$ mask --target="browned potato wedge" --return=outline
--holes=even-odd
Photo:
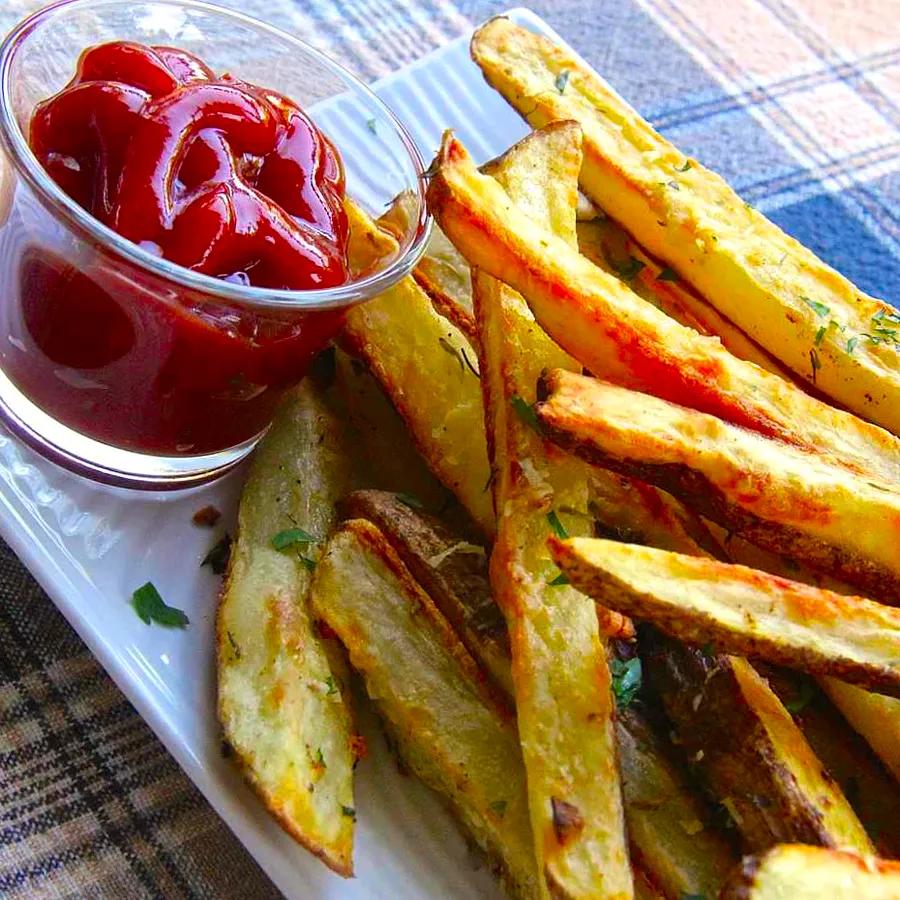
[[[475,324],[473,308],[471,276],[469,265],[442,231],[435,224],[425,252],[413,273],[416,280],[429,296],[438,311],[456,325],[474,344],[477,340],[477,330]]]
[[[217,615],[218,711],[226,739],[253,787],[285,830],[342,876],[352,875],[353,820],[341,812],[353,806],[353,726],[343,698],[345,686],[316,633],[305,603],[312,561],[318,554],[317,544],[296,543],[278,551],[272,544],[277,534],[289,541],[292,528],[323,540],[333,522],[335,501],[356,483],[354,438],[310,378],[289,394],[253,458],[240,503],[237,533]]]
[[[364,518],[377,526],[412,575],[451,624],[462,642],[508,697],[513,693],[509,664],[509,642],[504,619],[492,596],[488,576],[488,559],[483,548],[450,531],[443,522],[411,507],[408,499],[386,492],[369,490],[353,492],[339,505],[343,518]]]
[[[888,602],[900,602],[900,544],[892,534],[900,525],[900,492],[893,482],[856,475],[836,463],[826,454],[815,454],[762,436],[673,403],[559,369],[546,375],[542,386],[547,398],[536,410],[543,427],[557,442],[589,461],[657,485],[735,533],[767,549],[795,557]]]
[[[720,895],[720,900],[820,900],[826,897],[830,900],[896,900],[900,895],[900,864],[839,851],[794,844],[777,846],[760,855],[746,858]]]
[[[507,621],[518,724],[521,738],[538,869],[544,876],[548,895],[570,898],[631,898],[633,889],[617,763],[611,678],[592,600],[565,584],[555,583],[557,572],[546,550],[545,538],[552,528],[589,534],[587,474],[582,463],[546,454],[542,436],[521,415],[533,396],[537,376],[545,365],[577,365],[543,335],[520,295],[481,272],[474,273],[473,285],[489,448],[494,472],[494,503],[499,521],[489,569],[493,594]],[[561,122],[527,136],[490,169],[514,200],[574,245],[578,174],[581,163],[579,126]]]
[[[574,586],[614,610],[652,623],[670,635],[693,645],[713,643],[721,650],[762,659],[817,674],[825,674],[900,698],[900,610],[859,597],[849,597],[742,566],[636,545],[591,538],[551,539],[553,557]]]
[[[540,897],[526,795],[524,769],[514,721],[485,688],[483,674],[438,610],[407,571],[384,537],[370,522],[355,520],[346,523],[330,540],[316,570],[310,597],[314,612],[331,628],[347,649],[352,666],[363,676],[368,694],[387,724],[406,765],[445,799],[467,834],[498,866],[511,893],[524,898]]]
[[[868,836],[837,784],[828,776],[791,717],[766,682],[745,659],[731,656],[713,656],[702,650],[692,650],[650,629],[641,630],[641,653],[651,688],[660,696],[687,759],[698,768],[710,790],[728,812],[749,850],[759,852],[775,843],[795,841],[832,847],[850,847],[866,854],[874,851]]]
[[[680,898],[684,895],[715,896],[735,858],[727,842],[707,821],[706,809],[637,709],[630,708],[619,711],[616,728],[632,862],[636,861],[667,898]],[[505,622],[491,596],[484,557],[467,551],[471,546],[431,517],[411,509],[388,492],[361,491],[351,494],[342,505],[343,515],[369,519],[381,530],[406,567],[452,624],[471,654],[512,699],[508,640]],[[635,871],[635,896],[645,884]]]
[[[702,334],[719,336],[724,347],[736,357],[751,362],[783,378],[794,380],[793,374],[731,322],[683,283],[673,269],[656,261],[612,219],[606,217],[577,223],[579,251],[586,257],[609,273],[625,280],[636,294],[654,305],[683,325],[690,327]]]
[[[474,353],[464,333],[437,312],[425,293],[410,276],[370,302],[355,307],[348,315],[342,338],[352,353],[364,361],[406,423],[414,443],[437,477],[454,493],[487,535],[493,533],[494,519],[490,494],[486,489],[490,476],[484,435],[482,398]],[[354,221],[359,244],[369,234],[375,244],[385,238],[372,221],[359,216]]]
[[[851,470],[894,482],[900,481],[900,440],[887,432],[809,396],[794,385],[728,353],[717,338],[704,336],[680,324],[638,296],[619,279],[601,270],[541,224],[519,210],[496,180],[479,174],[463,145],[447,134],[428,191],[429,205],[442,228],[470,263],[522,293],[542,327],[563,348],[596,375],[717,416],[732,423],[830,457]]]
[[[879,856],[890,858],[900,858],[900,824],[896,812],[900,807],[900,787],[861,736],[851,729],[824,692],[820,690],[812,679],[789,670],[767,666],[761,672],[784,705],[791,713],[810,745],[829,773],[838,783],[872,840]]]
[[[483,25],[472,38],[472,54],[490,83],[536,128],[559,119],[579,120],[585,132],[584,190],[654,254],[696,287],[700,294],[775,357],[842,406],[895,432],[900,432],[900,365],[896,337],[900,316],[889,305],[868,296],[741,199],[722,178],[685,156],[655,131],[591,69],[552,42],[499,17]],[[564,90],[557,88],[564,76]]]

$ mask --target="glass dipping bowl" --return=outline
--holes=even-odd
[[[320,52],[288,34],[236,12],[193,0],[64,0],[37,12],[12,31],[0,47],[0,330],[0,416],[11,429],[47,457],[79,473],[108,483],[141,488],[178,488],[214,478],[239,462],[264,433],[283,390],[301,379],[316,353],[338,333],[347,307],[373,297],[410,273],[424,249],[431,224],[425,208],[422,158],[397,118],[362,82]],[[339,287],[304,291],[271,290],[223,281],[173,264],[122,238],[69,198],[49,176],[27,145],[28,126],[36,104],[59,91],[72,77],[82,49],[114,39],[174,46],[198,55],[211,69],[281,92],[297,102],[337,147],[346,170],[347,196],[374,218],[386,212],[399,248]]]

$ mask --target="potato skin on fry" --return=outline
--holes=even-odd
[[[900,358],[893,340],[884,336],[896,333],[897,313],[888,305],[867,295],[742,200],[722,178],[685,156],[655,131],[595,73],[572,54],[504,18],[495,18],[477,29],[470,50],[488,80],[535,128],[557,119],[577,119],[585,130],[585,158],[581,178],[582,188],[657,257],[670,265],[726,316],[790,368],[843,407],[900,434]],[[565,89],[558,90],[555,80],[566,71]]]
[[[738,565],[607,540],[576,538],[564,541],[551,536],[550,546],[556,561],[574,585],[606,606],[653,624],[675,638],[696,645],[712,643],[722,650],[841,679],[900,698],[900,611],[859,597],[850,597]]]
[[[688,760],[697,764],[713,794],[727,808],[749,851],[761,851],[778,842],[800,842],[830,847],[851,847],[868,855],[874,852],[871,842],[837,785],[832,781],[775,694],[746,660],[729,656],[716,656],[684,646],[645,626],[640,631],[641,653],[651,687],[661,698]]]
[[[548,434],[560,444],[590,462],[655,484],[736,534],[773,552],[786,554],[862,589],[870,596],[892,603],[900,603],[900,543],[890,537],[900,532],[900,494],[891,482],[862,478],[836,464],[826,454],[812,454],[738,428],[709,415],[559,369],[543,376],[537,415]]]
[[[900,895],[900,863],[858,856],[852,853],[795,844],[787,844],[774,847],[759,855],[745,858],[719,896],[719,900],[820,900],[827,897],[831,900],[896,900]]]

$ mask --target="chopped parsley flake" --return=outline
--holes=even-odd
[[[377,130],[377,127],[375,118],[371,118],[366,121],[366,126],[371,133],[375,134]]]
[[[325,683],[327,687],[326,695],[332,695],[338,692],[338,689],[333,676],[329,675],[325,680]]]
[[[555,587],[568,585],[571,583],[569,579],[565,573],[561,573],[552,580],[548,582],[548,586]]]
[[[298,553],[298,558],[302,565],[310,572],[314,571],[317,565],[316,561],[308,557]]]
[[[686,160],[682,166],[676,167],[676,171],[683,173],[689,171],[692,167],[692,163],[690,160]]]
[[[642,681],[642,667],[640,658],[636,657],[626,661],[618,659],[613,659],[611,665],[612,685],[618,708],[625,709],[634,701],[641,687]]]
[[[555,510],[551,510],[546,517],[549,524],[556,536],[562,539],[567,539],[569,535],[566,529],[561,522]]]
[[[356,812],[354,808],[345,805],[341,805],[341,809],[342,815],[349,818],[354,821],[356,820]]]
[[[132,593],[132,605],[139,618],[146,624],[156,623],[165,627],[173,627],[184,628],[189,624],[189,620],[185,613],[179,609],[167,605],[152,582],[147,582]]]
[[[846,349],[848,354],[853,354],[854,350],[858,343],[858,337],[855,336],[848,339],[846,345]]]
[[[504,799],[490,803],[490,808],[495,814],[501,818],[503,818],[508,804]]]
[[[821,363],[817,351],[813,348],[811,348],[809,354],[812,370],[812,379],[813,383],[816,383],[816,375],[818,370],[821,369]]]
[[[399,492],[394,495],[398,501],[409,508],[416,510],[420,510],[424,509],[424,504],[418,498],[411,494],[403,492]]]
[[[544,437],[544,432],[541,424],[533,408],[519,395],[511,395],[510,402],[521,421],[540,436]]]
[[[630,281],[639,275],[642,270],[646,267],[644,263],[632,256],[627,263],[622,264],[615,267],[617,272],[623,280]]]
[[[670,267],[667,266],[662,269],[656,277],[656,281],[671,282],[677,282],[680,280],[678,274]]]
[[[810,299],[809,297],[801,296],[801,300],[809,306],[819,317],[823,317],[829,314],[830,308],[826,305],[818,301]]]
[[[566,89],[570,75],[570,70],[562,70],[555,80],[555,87],[560,94],[564,93]]]
[[[317,767],[327,768],[324,758],[323,753],[321,748],[318,748],[316,754],[314,762]]]
[[[229,562],[232,542],[230,535],[226,534],[207,552],[201,563],[201,567],[205,566],[209,566],[215,575],[221,575],[225,573]]]
[[[241,650],[239,646],[236,642],[230,630],[226,632],[227,639],[231,648],[233,656],[237,659],[240,660],[242,656]]]
[[[277,533],[271,539],[271,546],[275,549],[280,551],[298,544],[305,544],[316,543],[317,539],[300,527],[294,527]]]
[[[814,340],[814,345],[818,347],[821,343],[824,337],[827,330],[827,326],[821,326],[817,331]]]
[[[798,713],[805,709],[814,698],[816,694],[816,690],[813,684],[810,680],[804,679],[801,683],[796,697],[790,699],[785,701],[784,705],[787,710],[793,714]]]

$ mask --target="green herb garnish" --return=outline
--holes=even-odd
[[[642,667],[640,658],[636,657],[626,661],[618,659],[613,659],[611,665],[612,685],[618,708],[625,709],[634,701],[641,687],[642,681]]]
[[[184,628],[189,624],[189,620],[185,613],[179,609],[167,605],[152,582],[147,582],[132,593],[132,605],[139,618],[147,624],[155,623],[167,627],[173,627]]]
[[[333,676],[329,675],[325,680],[325,683],[327,687],[326,695],[332,695],[338,692],[337,686]]]
[[[399,502],[408,507],[415,510],[422,510],[425,508],[423,502],[413,495],[405,492],[398,492],[394,495]]]
[[[632,256],[627,263],[615,266],[617,272],[623,280],[630,281],[634,279],[646,267],[644,263]]]
[[[817,352],[814,348],[810,348],[809,354],[812,370],[812,379],[813,383],[816,383],[816,374],[819,369],[821,369],[821,362]]]
[[[371,133],[375,134],[377,130],[376,122],[375,118],[371,118],[366,121],[366,126]]]
[[[804,679],[801,683],[796,697],[785,701],[784,706],[790,713],[795,714],[800,712],[807,707],[816,695],[816,689],[811,681]]]
[[[317,564],[316,561],[311,558],[301,554],[298,554],[298,558],[300,562],[304,567],[307,571],[311,572],[315,570]]]
[[[215,575],[221,575],[225,573],[229,562],[232,542],[230,535],[226,534],[205,554],[200,566],[209,566]]]
[[[236,642],[230,630],[226,631],[226,635],[233,654],[236,659],[240,660],[242,656],[241,650],[239,646]]]
[[[670,267],[667,266],[662,269],[656,277],[656,281],[671,282],[677,282],[680,280],[678,274]]]
[[[571,583],[567,575],[562,572],[552,580],[548,582],[548,586],[555,587],[568,585]]]
[[[550,510],[546,516],[547,520],[556,536],[562,539],[567,539],[569,535],[566,529],[561,522],[555,510]]]
[[[490,803],[490,808],[495,814],[501,818],[503,818],[508,804],[504,799]]]
[[[814,340],[814,344],[817,348],[821,343],[827,330],[827,326],[821,326],[817,331]]]
[[[858,337],[855,336],[848,339],[846,345],[846,349],[848,354],[853,354],[854,350],[858,343]]]
[[[541,424],[533,408],[519,395],[511,395],[510,401],[516,413],[522,422],[542,437],[545,435]]]
[[[570,75],[570,70],[564,70],[558,74],[555,80],[555,87],[560,94],[564,93],[568,83]]]
[[[341,811],[343,816],[350,818],[354,821],[356,821],[356,812],[354,808],[345,805],[341,805]]]
[[[686,160],[682,166],[676,167],[676,171],[683,173],[689,171],[692,167],[692,163],[690,160]]]
[[[280,551],[298,544],[303,544],[305,545],[318,542],[316,538],[300,527],[294,527],[279,532],[272,537],[270,543],[273,548]]]
[[[818,301],[810,299],[809,297],[801,296],[801,300],[809,306],[819,317],[823,317],[829,314],[830,308],[826,305]]]

